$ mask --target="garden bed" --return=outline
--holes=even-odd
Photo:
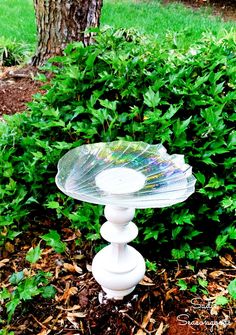
[[[18,306],[11,322],[7,329],[13,331],[15,335],[37,335],[58,334],[70,335],[74,334],[95,335],[147,335],[151,334],[160,335],[201,335],[213,334],[218,335],[233,335],[235,330],[235,315],[233,309],[233,305],[215,306],[214,302],[217,296],[224,294],[230,281],[235,277],[235,270],[236,266],[229,254],[222,257],[220,262],[207,268],[200,267],[193,272],[189,266],[165,266],[159,262],[157,271],[147,271],[145,277],[133,292],[122,301],[104,301],[101,289],[92,277],[91,270],[91,264],[93,255],[91,242],[78,247],[75,242],[80,234],[66,227],[61,227],[60,235],[67,244],[66,252],[62,254],[57,253],[41,241],[42,255],[36,264],[31,264],[24,259],[31,246],[35,247],[39,242],[39,236],[45,233],[49,227],[53,230],[57,225],[49,220],[33,226],[31,230],[16,238],[14,243],[7,242],[0,263],[1,270],[0,281],[0,288],[9,287],[8,277],[14,273],[22,271],[27,275],[33,276],[40,271],[52,273],[51,284],[56,290],[55,300],[49,301],[41,297],[29,300]],[[196,284],[196,293],[188,291]],[[1,318],[6,320],[7,316],[3,313]],[[29,290],[34,288],[26,287],[25,294]],[[188,290],[186,290],[185,283],[187,284]],[[204,293],[207,288],[208,294]]]

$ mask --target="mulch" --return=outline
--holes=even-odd
[[[39,81],[33,80],[37,74],[37,68],[29,66],[24,67],[20,66],[15,66],[13,67],[0,67],[0,119],[4,113],[5,114],[11,115],[24,110],[27,108],[27,102],[32,101],[32,96],[37,93],[42,85]]]
[[[4,287],[12,288],[7,280],[12,273],[23,270],[26,275],[31,276],[40,270],[52,273],[51,284],[57,289],[55,299],[49,301],[41,297],[28,301],[18,307],[11,322],[7,327],[17,335],[60,335],[157,335],[208,335],[235,335],[236,327],[236,320],[232,303],[223,307],[214,305],[215,296],[227,294],[227,286],[236,274],[236,266],[231,255],[225,255],[215,267],[205,269],[200,267],[193,272],[188,266],[176,267],[165,266],[157,261],[159,266],[157,271],[147,271],[146,275],[133,292],[121,301],[106,300],[99,285],[95,281],[91,272],[91,264],[94,254],[93,249],[94,245],[87,242],[79,247],[76,242],[81,233],[62,226],[60,234],[67,245],[66,252],[60,255],[41,241],[42,256],[36,264],[31,265],[24,259],[27,251],[38,244],[40,240],[39,236],[47,232],[48,227],[53,228],[53,223],[46,221],[32,227],[31,232],[24,232],[24,238],[18,236],[13,243],[7,242],[3,251],[0,263],[0,289]],[[182,290],[176,285],[179,279],[185,280],[189,287],[197,283],[198,278],[208,281],[208,294],[202,292],[200,286],[197,293]],[[7,320],[6,310],[2,308],[1,319]]]

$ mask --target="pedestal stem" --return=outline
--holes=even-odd
[[[138,282],[143,278],[145,271],[145,263],[143,258],[140,253],[130,246],[126,244],[133,240],[137,236],[138,232],[137,226],[131,221],[134,216],[134,209],[130,208],[123,208],[107,205],[105,208],[105,216],[108,221],[103,224],[101,228],[101,234],[105,240],[111,243],[111,244],[101,250],[95,257],[92,264],[92,271],[95,278],[107,294],[108,298],[122,299],[126,295],[132,292]]]
[[[111,243],[112,249],[111,247],[112,253],[112,258],[114,262],[114,263],[118,264],[125,260],[125,258],[127,251],[127,244],[125,244]]]

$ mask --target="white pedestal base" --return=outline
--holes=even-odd
[[[111,243],[111,244],[101,250],[95,257],[92,264],[92,272],[96,281],[100,284],[107,295],[107,298],[121,299],[133,291],[138,282],[143,278],[145,271],[145,263],[141,254],[132,247],[127,245],[127,243],[134,239],[138,235],[138,230],[135,224],[130,221],[134,215],[134,209],[120,208],[112,206],[105,206],[105,215],[108,220],[101,228],[101,233],[104,238]]]

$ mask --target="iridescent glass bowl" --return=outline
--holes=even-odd
[[[150,145],[142,142],[115,141],[108,143],[100,143],[83,145],[77,148],[71,150],[61,158],[58,164],[58,172],[56,178],[56,184],[61,191],[71,197],[79,200],[97,204],[139,208],[159,208],[169,206],[186,200],[194,191],[195,179],[192,175],[192,168],[184,162],[184,155],[169,155],[166,150],[161,144],[155,145]]]

